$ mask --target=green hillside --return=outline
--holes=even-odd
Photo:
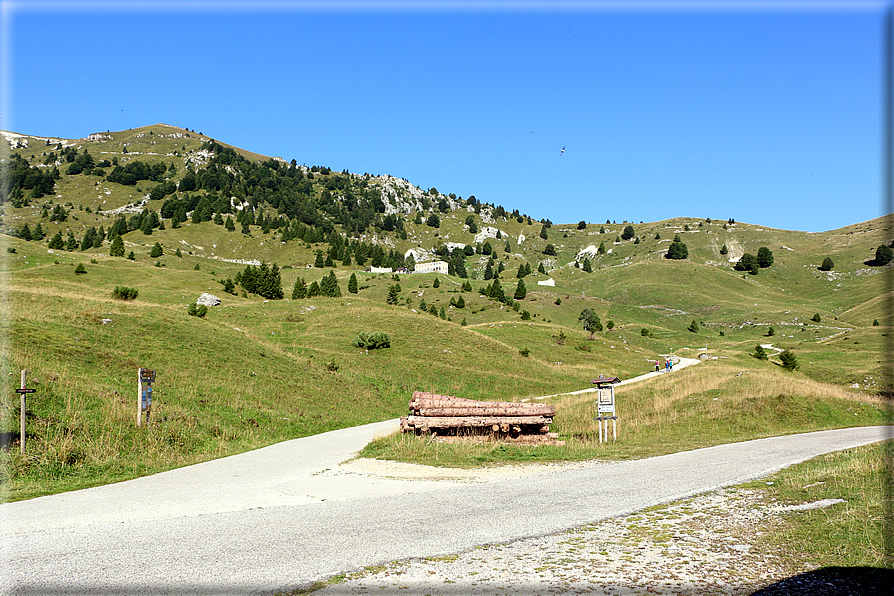
[[[850,403],[878,404],[890,352],[892,265],[874,262],[878,247],[892,244],[891,216],[821,233],[786,231],[733,221],[726,215],[640,223],[600,221],[599,213],[587,213],[585,225],[534,220],[515,210],[416,186],[395,177],[352,174],[244,152],[185,129],[158,125],[73,140],[4,135],[0,278],[4,300],[2,430],[6,445],[17,439],[18,397],[14,391],[21,368],[29,371],[29,454],[20,456],[17,446],[2,452],[6,500],[137,476],[322,431],[401,416],[414,389],[479,399],[516,400],[583,389],[600,372],[625,378],[646,372],[657,357],[707,354],[720,358],[700,367],[724,377],[746,370],[770,375],[760,390],[763,408],[778,402],[772,388],[785,378],[786,394],[811,401],[770,429],[750,421],[730,437],[883,421],[877,406],[850,411]],[[722,421],[750,407],[742,397],[712,410],[715,422],[692,421],[692,403],[673,399],[664,422],[644,416],[637,445],[628,444],[617,456],[642,455],[644,443],[673,441],[673,420],[722,439]],[[138,366],[158,370],[152,425],[135,428],[135,376]],[[270,300],[239,281],[249,263],[276,265],[284,298]],[[443,259],[450,263],[451,275],[370,273],[368,267],[412,267],[411,248],[420,260]],[[333,271],[342,297],[291,298],[296,280],[318,284]],[[750,357],[758,343],[793,351],[801,367],[783,373],[774,349],[768,362]],[[744,252],[756,255],[765,246],[774,261],[754,274],[732,268]],[[557,420],[558,427],[581,440],[581,450],[549,457],[589,457],[585,414],[573,426]],[[361,332],[386,332],[392,347],[366,351],[351,344]],[[490,260],[507,298],[501,302],[481,294]],[[203,291],[222,298],[202,319],[186,312]],[[594,309],[605,328],[591,335],[578,319],[584,309]],[[689,249],[686,260],[665,258],[676,235]],[[122,285],[139,291],[135,301],[114,300],[112,290]],[[524,268],[525,298],[514,300],[518,272]],[[124,256],[111,256],[113,239],[123,240]],[[739,392],[719,382],[710,395]],[[605,252],[578,258],[582,250],[603,245]],[[825,256],[835,261],[831,271],[819,270]],[[358,279],[358,294],[347,291],[352,274]],[[647,409],[652,394],[635,398]],[[64,247],[49,248],[57,232]],[[157,242],[164,254],[149,256]]]

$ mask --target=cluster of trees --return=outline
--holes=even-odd
[[[116,165],[106,177],[107,181],[130,186],[136,185],[137,182],[143,180],[149,180],[161,183],[165,181],[165,176],[170,168],[161,162],[151,165],[139,160],[135,160],[128,163],[124,166]]]
[[[342,295],[334,270],[331,270],[330,273],[318,282],[314,280],[309,286],[302,277],[297,278],[294,285],[291,298],[296,300],[320,296],[329,297],[341,297]],[[353,293],[357,293],[356,286],[357,282],[356,277],[353,273],[349,284],[349,290]],[[351,290],[352,284],[354,289]]]
[[[688,258],[688,248],[685,243],[682,242],[678,234],[677,234],[669,247],[665,257],[672,260],[684,260]]]
[[[235,282],[243,287],[246,292],[250,294],[255,294],[271,300],[280,299],[284,298],[282,287],[280,269],[275,263],[271,266],[263,263],[259,266],[247,265],[245,269],[236,275]]]
[[[760,247],[756,256],[745,252],[733,268],[738,271],[746,271],[752,275],[757,275],[760,268],[768,268],[773,264],[774,260],[772,252],[766,247]]]
[[[27,223],[20,228],[8,231],[10,236],[19,238],[26,241],[40,241],[46,236],[39,222],[32,231]]]
[[[0,164],[0,204],[10,202],[13,207],[21,207],[29,205],[30,200],[38,198],[55,193],[55,183],[61,176],[57,168],[53,167],[52,169],[32,167],[27,161],[15,153],[10,160]]]

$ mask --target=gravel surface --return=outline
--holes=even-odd
[[[749,594],[788,575],[782,554],[768,553],[754,546],[756,539],[780,521],[783,510],[764,501],[758,492],[735,488],[718,490],[669,505],[543,537],[478,547],[458,555],[406,560],[347,574],[344,579],[313,593],[319,596],[367,594],[399,594],[409,596],[461,595],[612,594],[730,594]]]

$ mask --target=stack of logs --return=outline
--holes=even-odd
[[[544,438],[555,439],[557,433],[549,433],[549,426],[555,413],[555,405],[509,402],[488,402],[415,391],[409,404],[410,415],[400,419],[400,423],[402,432],[453,434],[464,432],[471,434],[493,433],[515,437],[522,435],[538,435]]]

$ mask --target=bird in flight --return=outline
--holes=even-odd
[[[560,155],[563,155],[565,151],[565,147],[564,145],[560,151]]]

